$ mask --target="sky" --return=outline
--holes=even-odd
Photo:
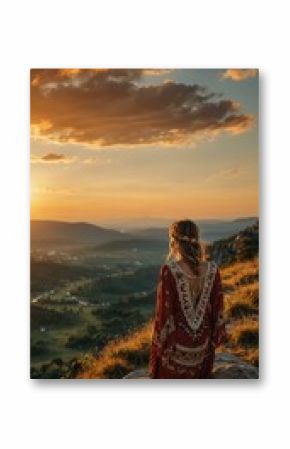
[[[31,69],[31,218],[70,221],[84,221],[102,225],[122,222],[153,221],[188,218],[195,219],[218,218],[227,219],[258,215],[258,71],[253,69]]]

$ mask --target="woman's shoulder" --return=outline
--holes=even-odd
[[[179,270],[179,266],[175,259],[171,259],[173,258],[166,260],[161,266],[161,271],[164,273],[171,273],[172,275],[177,271]]]
[[[174,274],[176,270],[175,262],[172,260],[166,260],[160,267],[159,276],[164,279],[169,278],[174,278]]]
[[[160,270],[160,274],[165,274],[171,272],[172,266],[172,265],[171,261],[167,261],[162,264],[161,263]]]

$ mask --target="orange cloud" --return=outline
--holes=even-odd
[[[62,154],[49,153],[45,155],[44,155],[41,159],[46,162],[50,162],[61,161],[65,160],[65,156]]]
[[[222,79],[230,79],[234,81],[240,81],[257,76],[259,70],[255,69],[227,69],[222,75]]]
[[[147,86],[135,84],[150,69],[109,69],[105,70],[83,69],[33,69],[31,73],[31,115],[32,135],[42,136],[63,143],[71,142],[108,147],[112,146],[147,145],[155,144],[172,145],[190,141],[202,134],[216,135],[222,132],[237,134],[245,131],[252,126],[253,118],[249,115],[240,113],[240,105],[230,100],[224,100],[199,85],[189,85],[173,82]]]
[[[43,156],[40,156],[32,155],[31,159],[32,163],[70,163],[74,161],[74,158],[70,157],[66,157],[66,156],[62,154],[52,153],[48,153]]]

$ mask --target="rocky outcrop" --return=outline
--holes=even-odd
[[[249,226],[242,231],[226,239],[219,240],[208,246],[208,253],[210,257],[214,260],[220,265],[228,264],[234,262],[246,260],[250,259],[258,255],[259,245],[259,226],[258,221],[253,225]]]
[[[231,354],[227,353],[218,353],[216,356],[212,378],[217,379],[259,379],[259,373],[258,368],[252,365],[245,362],[239,358]],[[133,371],[125,376],[124,379],[149,379],[147,369],[139,369]]]

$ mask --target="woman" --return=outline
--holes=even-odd
[[[219,270],[215,263],[203,261],[197,224],[189,220],[182,220],[172,224],[169,230],[170,248],[166,263],[162,265],[158,284],[156,312],[151,349],[149,372],[151,378],[160,379],[207,378],[211,376],[215,354],[215,349],[222,341],[225,336],[225,327],[223,317],[223,297]]]

